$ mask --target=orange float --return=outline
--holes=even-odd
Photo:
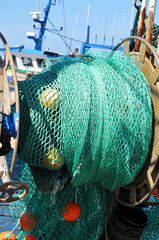
[[[6,238],[6,235],[9,234],[10,234],[10,231],[7,231],[0,233],[0,240],[16,240],[16,238],[14,234],[12,233],[11,233],[11,237]]]
[[[154,191],[152,193],[154,196],[159,197],[159,193],[158,189],[154,189]]]
[[[61,215],[62,214],[64,219],[68,221],[74,221],[80,216],[81,210],[79,204],[78,204],[74,202],[66,202],[68,203],[64,205],[61,211]]]
[[[36,240],[36,237],[32,235],[26,235],[24,239],[22,240]]]
[[[32,214],[32,212],[24,212],[20,218],[20,223],[22,228],[27,231],[34,230],[36,228],[38,220],[38,217],[37,216]]]

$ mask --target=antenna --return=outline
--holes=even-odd
[[[95,44],[97,44],[97,33],[95,36]]]
[[[38,13],[40,8],[40,4],[39,0],[38,0],[37,5],[37,11]]]
[[[108,18],[108,11],[106,14],[105,26],[104,30],[104,34],[103,45],[105,45],[106,33],[107,24]]]
[[[78,19],[79,13],[77,11],[76,19],[75,20],[75,24],[73,30],[71,39],[70,44],[70,48],[71,50],[71,46],[74,35],[76,26]],[[68,54],[69,54],[69,53],[68,52]]]
[[[122,37],[124,29],[125,16],[125,13],[123,13],[122,25],[121,32],[121,39],[122,41]]]
[[[66,43],[67,43],[66,34],[66,27],[65,14],[65,8],[64,1],[62,1],[63,3],[63,10],[64,24],[64,31],[65,37],[64,35],[65,39]],[[67,45],[66,47],[66,53],[67,51]]]
[[[129,37],[131,35],[132,23],[133,18],[134,4],[134,0],[133,1],[131,15],[130,25],[129,32]]]
[[[114,20],[113,27],[112,40],[112,47],[114,43],[114,36],[115,30],[116,16],[116,12],[114,12]]]
[[[87,21],[86,34],[86,42],[87,40],[87,33],[89,21],[90,7],[90,0],[89,0],[88,7]]]

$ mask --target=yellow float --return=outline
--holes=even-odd
[[[45,154],[43,158],[44,165],[46,168],[53,169],[57,169],[61,167],[64,163],[62,156],[61,156],[59,151],[55,148],[52,147],[48,148],[45,152]]]
[[[58,90],[49,88],[50,89],[45,90],[41,95],[40,97],[40,101],[44,108],[45,106],[46,110],[52,111],[50,110],[53,110],[54,111],[58,109],[60,102],[60,94]]]

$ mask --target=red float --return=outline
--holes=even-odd
[[[74,202],[66,202],[68,203],[64,205],[62,211],[61,209],[61,214],[62,214],[64,219],[68,221],[74,221],[80,216],[81,210],[79,204],[78,204]]]
[[[22,240],[36,240],[36,237],[32,235],[26,235],[24,239]]]
[[[34,230],[36,227],[37,226],[38,218],[35,214],[34,216],[31,212],[24,212],[21,217],[20,219],[20,223],[22,228],[27,231]]]

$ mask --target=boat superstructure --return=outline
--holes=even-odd
[[[27,49],[23,46],[14,47],[10,47],[13,58],[17,75],[18,81],[24,80],[34,74],[41,71],[41,65],[42,61],[48,58],[60,56],[63,56],[63,54],[55,52],[50,52],[47,48],[46,50],[42,50],[42,44],[43,46],[45,32],[48,30],[50,31],[46,26],[51,7],[56,5],[56,0],[48,0],[48,2],[43,12],[44,15],[42,20],[40,17],[42,13],[38,10],[30,13],[32,16],[34,23],[35,23],[34,28],[37,32],[27,32],[26,34],[27,38],[32,40],[34,43],[34,45],[33,49]],[[80,54],[82,54],[91,48],[96,48],[105,50],[111,50],[114,48],[113,43],[113,41],[111,45],[105,45],[105,40],[103,44],[103,45],[90,43],[90,27],[91,26],[87,25],[87,29],[86,40],[82,42],[80,52]],[[60,33],[62,29],[56,29],[54,25],[50,22],[52,26],[53,29],[51,31],[56,32],[66,45],[69,50],[69,55],[75,57],[78,52],[77,48],[71,50]],[[11,80],[12,76],[11,69],[8,69],[8,75]],[[4,51],[4,57],[5,55],[5,49],[0,49],[0,51]],[[90,8],[90,4],[89,2],[89,6]],[[72,42],[72,38],[70,38],[71,40]],[[122,46],[120,49],[122,50]]]
[[[37,73],[41,71],[41,63],[48,57],[45,55],[37,54],[33,53],[29,53],[22,51],[24,52],[12,52],[12,55],[14,62],[16,70],[16,74],[17,74],[18,81],[25,80],[25,79],[33,74]],[[8,73],[12,71],[10,70],[8,70]]]
[[[40,14],[43,12],[32,12],[30,13],[32,16],[35,23],[39,23],[37,28],[38,32],[38,36],[34,33],[29,33],[27,32],[26,34],[28,38],[33,40],[35,45],[33,49],[27,49],[23,46],[13,47],[10,48],[13,59],[14,62],[17,75],[18,81],[20,81],[24,80],[32,75],[41,71],[41,63],[46,59],[50,57],[56,57],[60,55],[57,53],[48,51],[47,49],[43,51],[42,49],[42,45],[46,28],[46,25],[48,18],[49,13],[51,6],[56,4],[56,0],[49,0],[47,4],[46,8],[44,8],[44,15],[43,19],[40,19]],[[8,74],[9,78],[12,78],[12,73],[11,69],[8,69]],[[2,51],[5,58],[5,49],[0,48],[0,51]]]

